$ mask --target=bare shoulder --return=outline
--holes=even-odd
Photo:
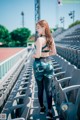
[[[46,38],[40,37],[38,37],[35,43],[35,44],[39,43],[43,43],[45,39]]]
[[[37,41],[41,41],[45,38],[42,37],[39,37],[38,36]]]

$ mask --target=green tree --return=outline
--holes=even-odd
[[[69,25],[69,29],[70,28],[78,24],[80,24],[80,21],[78,20],[73,23]]]
[[[10,35],[8,29],[2,25],[0,25],[0,41],[2,44],[2,46],[8,46],[8,44],[10,41]]]
[[[15,46],[27,46],[27,41],[30,35],[31,35],[31,31],[27,28],[16,28],[18,29],[14,30],[10,33],[12,41],[10,44],[11,45],[13,41],[15,42]]]

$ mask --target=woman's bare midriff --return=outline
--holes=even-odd
[[[45,53],[47,52],[41,52],[41,57],[48,57],[49,56],[49,52]]]

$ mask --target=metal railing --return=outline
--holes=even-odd
[[[22,59],[25,59],[23,58],[27,55],[28,51],[27,48],[24,48],[24,49],[12,56],[8,59],[7,59],[4,61],[0,63],[0,81],[4,75],[5,77],[5,75],[16,63]]]

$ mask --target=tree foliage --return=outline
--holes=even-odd
[[[27,41],[30,35],[31,35],[31,31],[29,29],[25,28],[19,28],[15,30],[14,30],[10,33],[12,41],[14,41],[16,46],[26,46],[27,45]]]
[[[80,21],[78,20],[73,23],[69,25],[69,29],[70,28],[78,24],[80,24]]]
[[[9,33],[8,29],[5,27],[1,25],[0,26],[0,46],[9,47],[22,47],[27,46],[27,41],[28,39],[31,35],[31,31],[27,28],[18,28]]]
[[[0,43],[2,43],[2,46],[8,46],[7,42],[8,44],[10,40],[10,35],[8,29],[5,27],[1,25],[0,26]]]

